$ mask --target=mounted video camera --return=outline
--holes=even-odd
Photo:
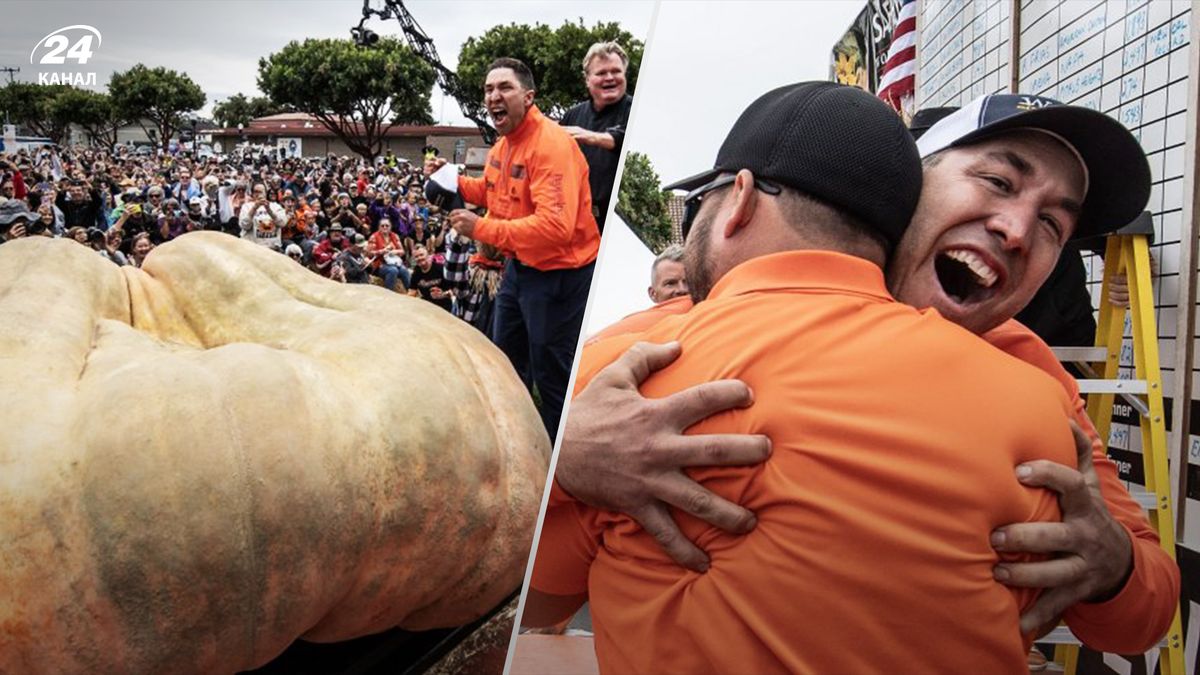
[[[356,45],[360,47],[369,47],[375,45],[379,40],[379,35],[372,30],[361,25],[351,28],[351,33]]]

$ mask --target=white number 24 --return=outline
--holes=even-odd
[[[45,45],[51,49],[41,58],[40,63],[47,65],[59,65],[64,64],[67,58],[74,59],[80,64],[85,64],[93,54],[92,47],[93,35],[88,34],[82,36],[72,45],[68,48],[70,44],[68,38],[62,35],[53,35],[45,40]]]

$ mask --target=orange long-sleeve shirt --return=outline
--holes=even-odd
[[[1002,354],[937,316],[896,303],[886,294],[880,269],[859,258],[805,250],[772,255],[743,263],[723,277],[707,300],[684,315],[666,318],[639,337],[658,343],[677,338],[684,346],[679,360],[648,378],[641,391],[660,398],[700,382],[733,376],[745,380],[757,394],[754,406],[715,416],[692,427],[688,433],[764,433],[773,439],[773,455],[757,467],[695,469],[691,476],[756,513],[759,525],[749,534],[735,537],[678,512],[683,532],[711,555],[711,568],[703,575],[674,566],[654,541],[628,517],[568,503],[547,511],[531,586],[547,594],[589,594],[600,667],[607,672],[889,672],[895,669],[1023,673],[1026,653],[1017,618],[1036,599],[1036,591],[1006,587],[991,578],[998,557],[988,542],[993,528],[1016,522],[1055,520],[1060,516],[1054,493],[1019,485],[1012,470],[1020,463],[1039,457],[1074,466],[1074,449],[1067,423],[1072,408],[1061,387],[1043,373]],[[638,338],[629,334],[585,347],[578,379],[584,384]]]
[[[592,213],[587,163],[576,142],[559,126],[532,106],[517,129],[500,139],[489,151],[483,176],[478,179],[460,175],[458,185],[460,193],[467,202],[486,205],[489,214],[477,222],[473,237],[515,255],[523,264],[542,270],[581,268],[596,259],[599,246],[599,231]]]
[[[1132,497],[1121,481],[1115,463],[1107,457],[1106,449],[1086,412],[1086,404],[1080,395],[1077,381],[1064,369],[1048,346],[1030,330],[1015,320],[1011,320],[982,336],[995,347],[1050,374],[1059,382],[1073,402],[1073,419],[1091,438],[1093,464],[1100,482],[1101,492],[1109,512],[1129,532],[1133,553],[1133,572],[1120,593],[1105,603],[1077,603],[1065,613],[1064,619],[1073,632],[1086,644],[1097,650],[1125,654],[1140,653],[1150,649],[1166,634],[1178,603],[1180,588],[1180,571],[1177,565],[1161,547],[1159,538],[1150,525],[1142,508]]]
[[[1142,508],[1130,495],[1086,412],[1086,404],[1080,394],[1077,381],[1064,369],[1048,346],[1029,329],[1014,319],[980,336],[996,348],[1038,368],[1056,379],[1073,402],[1073,419],[1092,440],[1092,462],[1099,479],[1106,506],[1112,515],[1130,533],[1134,562],[1133,572],[1119,594],[1104,603],[1079,603],[1066,612],[1064,619],[1076,635],[1094,649],[1116,653],[1141,653],[1153,647],[1167,631],[1178,601],[1180,585],[1179,567],[1163,549]],[[687,313],[692,307],[691,300],[684,296],[630,315],[603,330],[589,340],[589,344],[611,337],[643,332],[667,317]],[[570,498],[555,484],[551,504],[565,504]],[[577,381],[576,394],[583,385]]]

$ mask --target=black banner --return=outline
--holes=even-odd
[[[879,83],[901,7],[901,0],[870,0],[832,50],[831,79],[842,84],[857,86],[871,93],[877,93]]]
[[[1141,453],[1113,448],[1109,448],[1107,452],[1108,457],[1117,465],[1119,477],[1124,480],[1145,486],[1143,459]]]

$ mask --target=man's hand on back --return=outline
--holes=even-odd
[[[564,126],[563,129],[579,143],[585,145],[600,147],[607,150],[612,150],[615,146],[615,141],[612,135],[608,133],[591,131],[578,126]]]
[[[1036,630],[1039,636],[1054,627],[1063,611],[1080,602],[1102,602],[1110,599],[1120,592],[1132,571],[1133,560],[1132,543],[1126,530],[1112,518],[1105,505],[1091,458],[1092,449],[1089,437],[1072,421],[1078,456],[1078,470],[1046,460],[1028,462],[1017,468],[1017,477],[1023,485],[1048,488],[1058,493],[1063,517],[1060,523],[1044,522],[1016,524],[996,529],[992,536],[992,545],[998,551],[1052,554],[1052,558],[1039,562],[998,564],[995,570],[996,579],[1011,586],[1042,588],[1043,592],[1033,606],[1021,616],[1020,627],[1023,634]]]
[[[668,365],[680,355],[679,343],[660,345],[640,342],[600,372],[572,402],[559,454],[555,478],[563,489],[590,506],[622,512],[634,518],[681,565],[700,572],[708,568],[708,557],[682,534],[667,508],[670,504],[733,534],[748,532],[757,524],[752,512],[720,498],[689,478],[682,470],[687,467],[755,464],[768,458],[771,444],[765,436],[733,435],[682,435],[683,431],[700,420],[722,411],[752,404],[750,389],[737,379],[701,384],[662,399],[644,399],[637,388],[652,372]]]

